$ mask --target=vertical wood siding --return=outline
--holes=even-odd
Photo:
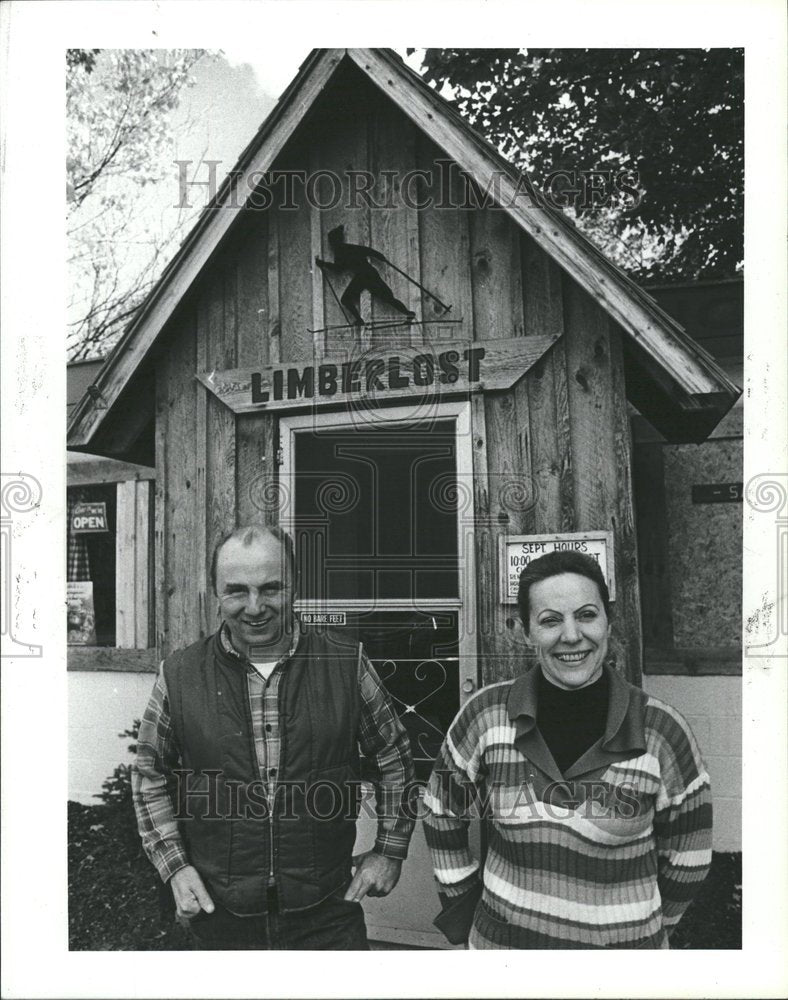
[[[117,484],[116,539],[116,647],[126,649],[147,649],[152,642],[149,633],[150,621],[150,548],[149,544],[151,493],[149,481],[125,480]]]
[[[614,645],[619,666],[629,676],[639,681],[642,668],[640,625],[629,441],[620,344],[605,313],[576,283],[564,277],[565,336],[573,485],[576,530],[612,530],[614,534],[617,592],[613,632]]]
[[[357,196],[352,209],[349,171],[372,170],[377,184],[370,196],[378,204],[398,195],[403,174],[415,169],[432,171],[432,178],[411,181],[412,196],[440,202],[439,149],[398,111],[370,91],[346,102],[325,100],[330,113],[294,140],[276,169],[334,172],[343,184],[339,203],[323,210],[311,209],[299,184],[294,206],[246,213],[170,326],[157,380],[157,480],[156,509],[158,643],[167,652],[216,627],[215,602],[206,576],[215,540],[238,522],[277,523],[280,498],[276,465],[278,422],[270,413],[234,415],[194,381],[194,373],[283,360],[308,364],[336,350],[344,335],[309,331],[347,322],[313,257],[331,258],[327,232],[342,222],[348,242],[369,243],[452,307],[449,318],[465,320],[463,325],[374,331],[365,347],[409,343],[444,349],[440,341],[564,335],[513,390],[472,396],[476,565],[479,649],[483,684],[514,675],[528,654],[515,607],[499,603],[498,543],[501,535],[601,529],[615,532],[618,597],[614,626],[619,664],[633,680],[640,677],[640,616],[631,493],[630,448],[619,337],[600,308],[502,212],[493,208],[376,209]],[[440,318],[436,303],[389,267],[378,268],[396,295],[424,319]],[[394,311],[362,296],[362,314],[378,319],[397,319]],[[325,204],[330,200],[332,181],[327,177],[315,188]],[[452,196],[459,199],[464,186],[451,171]],[[350,277],[330,275],[338,296]]]

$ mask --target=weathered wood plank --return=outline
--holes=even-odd
[[[323,277],[319,267],[315,264],[315,258],[322,255],[321,210],[310,204],[309,208],[310,226],[310,253],[309,268],[311,291],[311,314],[309,327],[314,331],[322,330],[325,325],[325,317]],[[316,359],[324,355],[323,334],[315,332],[312,335],[312,357]],[[319,154],[313,145],[309,152],[308,163],[308,177],[311,177],[318,168]]]
[[[113,672],[134,672],[155,673],[162,658],[155,649],[119,649],[112,647],[69,646],[67,650],[67,671],[72,672],[104,671]]]
[[[199,510],[195,490],[197,478],[195,431],[197,416],[197,386],[193,383],[196,364],[196,318],[191,311],[174,333],[170,346],[168,390],[167,485],[167,560],[166,564],[168,605],[168,653],[199,638],[200,626],[198,583],[202,567],[198,565],[194,543],[195,533],[203,531],[204,510]]]
[[[619,669],[636,684],[640,682],[642,661],[634,536],[627,444],[620,439],[623,432],[621,421],[626,419],[626,402],[623,394],[623,375],[617,343],[611,340],[608,319],[597,303],[576,283],[566,277],[564,287],[567,371],[576,525],[577,530],[609,530],[614,532],[617,598],[610,647]],[[619,495],[629,491],[629,496],[623,503]]]
[[[320,243],[315,252],[328,261],[334,261],[328,238],[330,231],[341,224],[345,227],[345,242],[353,244],[370,245],[370,211],[365,197],[359,192],[354,177],[368,170],[368,116],[366,105],[343,109],[348,113],[338,113],[320,127],[313,150],[313,161],[324,174],[315,187],[320,207],[315,214],[319,221]],[[322,272],[316,268],[315,277],[319,279],[324,306],[324,322],[313,327],[332,327],[316,337],[323,356],[360,346],[361,340],[354,329],[337,329],[350,323],[350,315],[339,302],[352,277],[350,272]],[[361,314],[368,320],[372,314],[368,292],[361,296]]]
[[[236,447],[236,486],[237,520],[239,525],[258,523],[273,525],[279,522],[279,499],[277,491],[277,475],[275,452],[276,416],[269,413],[243,414],[237,418]]]
[[[496,679],[514,676],[521,666],[526,647],[512,608],[501,604],[498,581],[498,551],[500,535],[520,533],[528,522],[525,515],[530,499],[529,412],[524,380],[519,380],[506,392],[485,394],[489,496],[489,523],[484,533],[488,542],[491,577],[480,617],[483,654]],[[509,338],[519,352],[528,351],[529,342],[523,339],[524,321],[519,232],[505,213],[489,208],[472,210],[469,215],[472,268],[474,329],[477,338]]]
[[[527,649],[513,609],[499,604],[498,539],[501,533],[501,526],[493,516],[491,500],[493,488],[489,450],[492,441],[490,428],[486,427],[485,401],[480,393],[471,396],[474,487],[476,566],[476,596],[478,648],[481,666],[480,683],[484,685],[511,678],[523,669]]]
[[[207,467],[209,393],[198,390],[196,400],[195,428],[194,443],[196,468],[195,483],[195,506],[199,519],[195,527],[193,543],[195,548],[195,564],[198,568],[198,574],[194,582],[198,595],[199,619],[199,636],[204,637],[209,633],[204,578],[204,568],[206,564],[206,540],[209,499],[209,489]],[[206,289],[198,301],[196,313],[196,362],[198,370],[209,367],[211,298],[217,295],[216,279],[212,282],[206,282]]]
[[[143,650],[150,646],[151,588],[150,572],[151,566],[151,548],[150,541],[151,521],[150,517],[151,505],[151,496],[150,483],[146,481],[135,481],[135,571],[134,575],[135,591],[135,647]]]
[[[516,390],[523,384],[523,380],[507,392],[485,395],[485,415],[488,434],[488,450],[491,516],[502,532],[514,534],[523,533],[530,529],[530,521],[527,515],[532,499],[532,491],[530,483],[530,456],[528,452],[528,415],[526,409],[524,422]]]
[[[309,332],[313,327],[313,257],[312,214],[303,185],[293,184],[293,208],[280,207],[270,210],[277,215],[279,230],[279,268],[281,340],[281,350],[284,357],[307,364],[313,360],[313,335]],[[302,145],[291,151],[287,160],[277,167],[285,171],[309,171],[309,153]]]
[[[235,415],[209,393],[207,409],[207,434],[205,462],[207,504],[205,510],[205,526],[204,539],[200,547],[200,574],[199,579],[201,614],[205,621],[208,634],[214,632],[219,623],[215,603],[210,592],[209,563],[216,542],[235,526],[236,510],[235,485]],[[235,343],[235,284],[228,272],[222,272],[212,289],[208,314],[207,340],[208,368],[235,363],[236,354]]]
[[[111,459],[88,458],[84,456],[69,454],[67,462],[67,486],[72,487],[76,486],[123,482],[129,480],[153,480],[157,477],[155,468]]]
[[[207,513],[204,567],[202,588],[205,594],[204,602],[209,632],[213,631],[218,623],[215,617],[208,579],[208,567],[215,544],[225,534],[236,526],[235,466],[236,462],[235,415],[213,397],[208,398],[209,433],[206,472],[209,489],[209,503]]]
[[[155,420],[155,459],[157,471],[154,496],[154,605],[155,644],[158,657],[162,658],[168,653],[169,644],[168,602],[167,585],[168,575],[166,569],[169,556],[167,519],[168,515],[168,463],[169,451],[167,446],[169,425],[169,367],[168,356],[164,355],[157,366]]]
[[[418,167],[430,176],[432,182],[424,187],[424,198],[428,206],[418,212],[421,280],[424,286],[451,308],[447,315],[435,300],[422,294],[422,315],[425,320],[436,320],[444,316],[455,320],[463,320],[462,329],[468,331],[473,330],[473,310],[470,253],[469,213],[464,210],[455,210],[445,206],[459,203],[460,193],[459,178],[439,149],[423,135],[419,135],[417,145]],[[442,326],[436,323],[422,329],[422,342],[435,348],[441,343],[449,343],[456,338],[456,329],[451,325]]]
[[[494,616],[495,553],[490,512],[490,495],[487,428],[486,430],[484,398],[481,393],[474,393],[471,397],[471,430],[473,473],[473,497],[475,561],[476,573],[476,621],[465,621],[466,627],[476,632],[481,666],[479,684],[484,685],[499,677],[500,665],[496,657],[496,638],[492,631]],[[465,587],[474,585],[473,581],[463,581]]]
[[[490,577],[484,584],[486,595],[480,607],[480,624],[482,652],[490,672],[486,683],[514,676],[522,670],[527,648],[517,618],[516,609],[501,603],[498,567],[500,536],[532,531],[532,520],[528,514],[533,501],[530,471],[530,456],[527,450],[527,402],[518,391],[524,385],[523,379],[509,391],[485,397],[489,499],[489,521],[483,526]],[[525,405],[525,427],[522,422],[523,401]]]
[[[617,598],[616,615],[619,621],[619,628],[627,642],[625,669],[627,678],[633,683],[642,685],[643,652],[642,607],[637,542],[637,528],[635,518],[631,431],[628,413],[621,334],[608,319],[611,371],[615,473],[616,523],[618,531],[618,543],[616,547],[616,575],[622,596]]]
[[[221,289],[221,300],[223,312],[222,321],[222,340],[223,344],[222,359],[222,364],[231,367],[237,364],[238,348],[237,314],[238,274],[235,259],[231,256],[223,260],[220,273]]]
[[[121,648],[132,649],[137,647],[135,610],[136,498],[135,483],[131,481],[117,484],[116,492],[116,627],[116,647]]]
[[[371,137],[369,153],[370,170],[379,182],[379,202],[392,207],[370,213],[371,245],[385,255],[395,268],[376,261],[372,263],[398,300],[418,318],[423,317],[421,295],[418,288],[394,268],[402,270],[414,280],[420,282],[419,239],[419,223],[415,202],[419,196],[417,179],[410,183],[410,190],[403,191],[403,185],[416,166],[416,131],[411,122],[391,103],[378,97],[371,120]],[[411,330],[407,327],[392,329],[372,330],[371,346],[406,344],[411,343]],[[375,298],[371,303],[374,322],[404,320],[403,313]],[[415,343],[421,343],[421,332],[415,331]]]
[[[393,355],[368,356],[348,377],[348,389],[343,391],[342,358],[323,362],[335,366],[336,385],[321,393],[314,365],[299,366],[286,364],[262,367],[256,371],[249,368],[197,373],[197,378],[220,400],[236,414],[264,410],[293,409],[300,404],[312,407],[331,405],[349,401],[408,398],[464,392],[479,382],[488,391],[508,389],[530,369],[554,342],[548,336],[476,342],[456,340],[450,351],[432,355],[432,362],[418,361],[403,351]],[[395,369],[389,358],[400,361]],[[426,384],[414,384],[417,378]]]
[[[537,533],[552,531],[569,531],[574,529],[573,485],[571,475],[571,449],[565,367],[565,346],[559,341],[533,368],[526,378],[526,391],[529,417],[534,495],[534,528]],[[549,334],[560,338],[564,329],[562,279],[560,269],[535,242],[523,234],[521,248],[525,335],[529,337]]]
[[[518,229],[504,211],[489,209],[474,209],[469,215],[474,326],[476,339],[483,340],[523,336],[523,301],[520,268],[520,241]]]
[[[572,445],[576,530],[609,529],[617,486],[613,437],[612,375],[607,320],[590,297],[568,277],[565,282],[566,328],[565,335],[570,428]]]
[[[556,343],[553,352],[555,399],[555,420],[557,445],[560,509],[560,530],[565,531],[575,530],[577,526],[575,502],[575,486],[570,421],[569,392],[567,377],[566,348],[563,338]]]
[[[267,285],[267,315],[263,314],[268,335],[269,351],[268,361],[272,364],[278,363],[281,359],[281,329],[280,296],[279,263],[281,254],[279,216],[276,211],[268,211],[266,215],[268,226]]]
[[[236,309],[237,358],[239,364],[255,365],[268,363],[270,359],[268,321],[268,212],[250,210],[242,235],[236,245],[234,260],[237,276]]]

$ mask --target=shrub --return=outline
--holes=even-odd
[[[131,765],[121,763],[114,769],[113,774],[103,782],[102,791],[95,796],[107,805],[132,806]],[[128,751],[136,755],[141,720],[136,719],[132,722],[132,727],[118,734],[119,738],[129,738],[136,741],[128,745]]]

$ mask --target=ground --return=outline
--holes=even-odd
[[[68,815],[69,866],[69,937],[71,950],[184,950],[190,947],[188,932],[177,924],[157,875],[142,853],[130,804],[126,801],[120,804],[87,806],[70,801]],[[675,933],[671,947],[686,949],[737,949],[741,947],[741,854],[718,853],[714,855],[711,873]]]

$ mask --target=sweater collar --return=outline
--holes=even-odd
[[[646,750],[644,712],[646,696],[643,691],[627,682],[608,664],[603,667],[608,679],[609,700],[604,734],[562,776],[537,727],[538,691],[541,668],[537,664],[515,680],[510,690],[507,705],[509,718],[516,724],[515,745],[542,770],[557,780],[567,777],[577,777],[588,772],[606,767],[613,762],[641,754]]]

